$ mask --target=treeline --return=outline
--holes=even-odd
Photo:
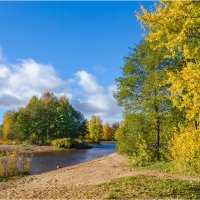
[[[72,106],[64,96],[59,99],[52,94],[54,93],[44,93],[42,97],[40,98],[33,96],[26,107],[19,108],[17,112],[11,111],[6,113],[4,116],[2,129],[3,137],[7,139],[13,140],[15,139],[21,141],[28,140],[32,143],[43,144],[48,143],[52,140],[56,138],[66,138],[64,137],[77,138],[85,134],[86,131],[85,122],[83,115],[72,107]]]
[[[101,119],[96,116],[92,116],[90,121],[84,118],[84,117],[79,111],[75,110],[72,106],[68,101],[66,97],[62,97],[58,98],[52,93],[47,92],[43,94],[41,98],[34,96],[30,99],[29,103],[25,107],[19,108],[17,112],[11,111],[5,113],[2,126],[0,126],[0,137],[3,139],[10,140],[25,141],[36,144],[51,144],[52,141],[56,139],[68,138],[75,139],[79,139],[80,141],[99,142],[102,140],[114,140],[114,134],[119,125],[115,123],[111,126],[108,124],[103,125]],[[65,141],[70,141],[72,143],[73,140],[64,139],[66,140],[58,140],[53,143],[68,143]]]
[[[141,164],[159,160],[170,161],[176,170],[192,173],[200,173],[200,130],[199,126],[200,120],[200,34],[199,30],[200,26],[200,3],[192,1],[166,1],[156,5],[154,11],[149,12],[141,6],[142,13],[137,13],[137,18],[141,21],[143,28],[149,32],[142,42],[132,49],[128,56],[125,59],[125,64],[123,68],[123,75],[116,80],[117,86],[117,91],[114,95],[118,102],[119,106],[124,107],[125,119],[116,134],[119,152],[126,154],[132,157],[135,164]]]
[[[112,141],[115,140],[115,133],[116,131],[119,127],[119,123],[116,122],[111,125],[107,123],[106,124],[102,124],[102,119],[101,121],[100,117],[93,115],[90,120],[91,121],[86,120],[85,123],[87,129],[86,131],[86,135],[85,137],[87,141],[92,142],[108,141]]]

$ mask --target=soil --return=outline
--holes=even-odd
[[[177,179],[186,180],[200,181],[200,178],[191,177],[185,176],[172,175],[154,170],[133,169],[128,166],[128,160],[124,157],[116,153],[114,153],[107,156],[80,164],[69,167],[67,167],[52,171],[37,175],[26,176],[19,179],[6,181],[7,182],[0,182],[0,198],[3,199],[86,199],[87,197],[86,193],[94,186],[98,184],[108,182],[114,179],[127,176],[147,175],[156,176],[162,178],[173,178]],[[102,197],[96,197],[96,199],[102,199]]]

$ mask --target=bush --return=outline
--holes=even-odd
[[[13,145],[21,143],[17,140],[12,140],[4,139],[0,139],[0,145]]]
[[[88,144],[88,143],[78,139],[77,139],[73,141],[73,147],[77,149],[88,149],[92,148],[92,146]]]
[[[58,139],[52,140],[51,144],[55,147],[58,148],[67,148],[68,149],[73,147],[74,141],[72,138],[61,138],[63,139]]]
[[[124,121],[116,132],[115,137],[117,141],[117,149],[119,153],[124,154],[130,157],[131,161],[134,165],[141,165],[142,163],[146,163],[151,161],[151,155],[149,150],[148,149],[148,143],[146,142],[151,142],[151,140],[149,137],[149,132],[150,132],[148,123],[148,119],[144,118],[146,117],[142,115],[130,115],[126,117],[125,121]],[[146,120],[146,123],[144,123],[144,120]]]
[[[143,143],[139,144],[138,143],[137,151],[131,156],[130,157],[130,161],[131,165],[136,166],[140,166],[147,163],[151,162],[152,160],[151,152],[149,151],[145,142],[143,140]]]
[[[200,130],[196,130],[192,127],[181,127],[179,133],[176,133],[170,143],[170,153],[173,166],[176,171],[181,172],[192,174],[200,174]]]
[[[30,156],[26,155],[19,151],[15,151],[11,152],[5,150],[0,153],[0,178],[4,177],[8,177],[16,175],[20,173],[26,174],[30,172],[30,163],[31,159]]]
[[[32,133],[29,137],[29,142],[32,144],[37,144],[38,142],[38,136],[36,134]]]

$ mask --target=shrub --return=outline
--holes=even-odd
[[[181,127],[179,133],[176,133],[170,143],[170,153],[173,166],[176,171],[192,174],[200,174],[200,130],[196,130],[192,127],[188,126],[189,127]]]
[[[148,148],[148,144],[147,142],[151,143],[151,138],[149,138],[149,131],[150,133],[148,122],[144,123],[144,120],[148,120],[142,115],[129,115],[121,125],[116,132],[115,136],[117,141],[117,149],[119,153],[124,154],[130,157],[132,164],[137,165],[141,165],[142,163],[146,163],[151,161],[151,157],[152,157]]]
[[[5,150],[0,153],[0,177],[8,177],[16,175],[20,173],[25,174],[29,173],[30,171],[30,163],[31,159],[30,156],[26,155],[19,151],[15,151],[11,152]]]
[[[71,148],[73,147],[74,140],[71,138],[61,138],[63,139],[58,139],[52,140],[51,144],[55,147],[58,148],[68,148],[66,149]]]
[[[38,140],[38,136],[36,134],[32,133],[29,137],[29,142],[32,144],[37,144]]]
[[[17,140],[12,140],[4,139],[0,139],[0,145],[13,145],[21,143]]]
[[[130,156],[130,159],[131,165],[136,166],[140,166],[147,163],[151,162],[152,158],[151,153],[148,149],[146,144],[144,140],[143,143],[139,144],[138,143],[137,152],[136,150],[134,154]]]

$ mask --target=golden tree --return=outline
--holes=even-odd
[[[108,123],[107,123],[103,125],[103,130],[102,139],[105,140],[112,140],[113,138],[113,130],[112,129]]]
[[[172,86],[168,89],[172,92],[170,97],[175,106],[176,106],[185,112],[186,117],[189,121],[194,120],[195,122],[195,127],[199,128],[200,108],[200,39],[200,2],[190,1],[161,1],[161,4],[155,6],[155,11],[150,13],[142,7],[142,14],[137,14],[138,19],[140,19],[144,28],[150,31],[146,38],[146,40],[153,42],[154,46],[151,47],[159,51],[165,50],[165,58],[176,58],[180,54],[182,54],[181,61],[182,65],[180,69],[168,73],[169,78],[167,82]]]

